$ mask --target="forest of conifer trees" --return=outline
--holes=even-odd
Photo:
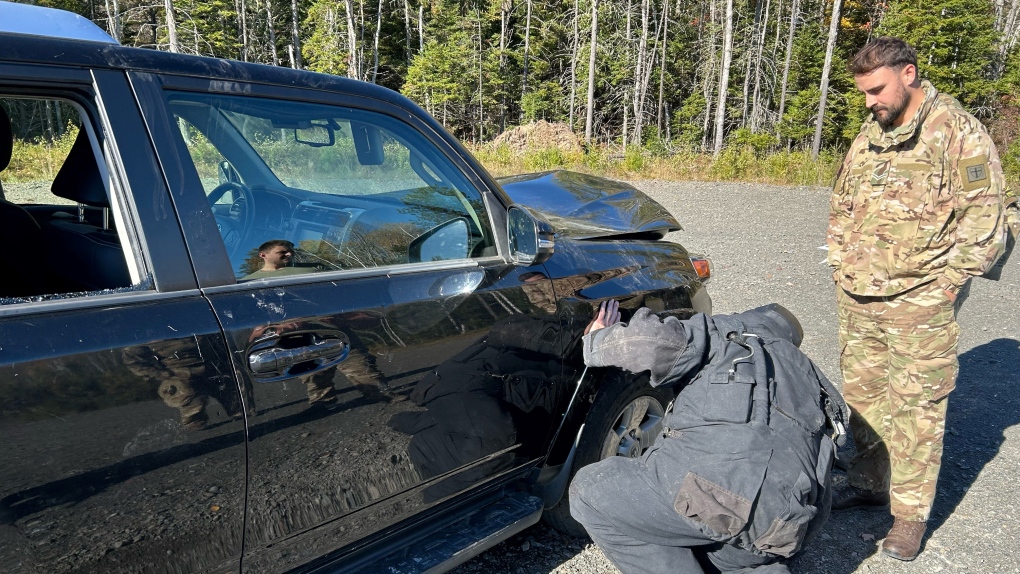
[[[538,119],[565,123],[588,144],[716,154],[734,141],[760,151],[842,149],[856,134],[866,111],[845,66],[846,60],[875,35],[897,35],[911,42],[919,51],[921,73],[939,88],[955,95],[991,129],[1009,170],[1020,172],[1020,143],[1016,137],[1020,115],[1020,0],[161,0],[43,0],[37,3],[73,11],[88,17],[125,45],[308,69],[378,83],[401,92],[416,101],[462,139],[477,143],[489,141],[507,128]]]

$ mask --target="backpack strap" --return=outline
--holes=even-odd
[[[841,447],[845,444],[849,426],[849,410],[841,394],[829,380],[820,372],[816,372],[822,395],[824,411],[828,422],[833,431],[832,438],[837,447]]]

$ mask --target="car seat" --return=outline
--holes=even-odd
[[[49,246],[51,271],[77,291],[93,291],[131,286],[131,281],[123,251],[117,232],[109,227],[109,197],[86,129],[82,126],[66,159],[52,183],[51,190],[54,195],[74,201],[78,204],[77,215],[64,211],[55,212],[43,225],[45,236]],[[90,221],[85,214],[87,208],[101,209],[101,222]]]
[[[40,226],[30,213],[20,206],[6,200],[1,179],[0,182],[0,240],[4,247],[0,251],[0,264],[5,268],[0,278],[0,297],[16,297],[45,294],[45,270],[39,261],[44,250]],[[12,158],[14,137],[10,118],[5,110],[0,106],[0,174],[8,167]]]

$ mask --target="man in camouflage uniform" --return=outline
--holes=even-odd
[[[849,486],[834,495],[833,510],[891,506],[894,524],[883,544],[883,553],[901,560],[912,560],[918,554],[933,500],[940,467],[948,393],[954,388],[958,369],[956,312],[965,295],[969,279],[988,270],[1001,254],[1005,231],[1003,204],[1004,181],[996,149],[984,127],[953,98],[917,77],[916,51],[900,39],[885,37],[871,41],[847,65],[872,112],[849,151],[839,173],[832,198],[827,243],[837,294],[844,396],[852,411],[851,422],[857,451],[848,468]]]

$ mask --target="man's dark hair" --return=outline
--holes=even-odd
[[[876,38],[863,47],[848,63],[847,68],[850,73],[856,76],[869,73],[881,67],[888,67],[898,71],[907,65],[917,66],[917,57],[916,50],[907,43],[899,38],[886,36]]]
[[[258,253],[262,253],[266,252],[275,247],[279,246],[289,250],[294,250],[294,244],[290,241],[279,239],[273,239],[266,242],[259,246]]]

